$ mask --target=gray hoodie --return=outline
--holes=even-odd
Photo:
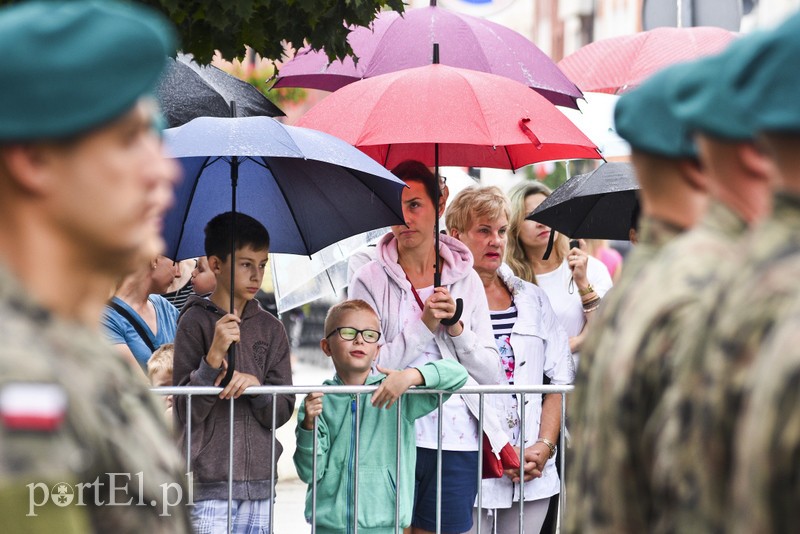
[[[235,401],[234,415],[233,466],[233,499],[255,500],[271,498],[271,473],[272,431],[289,421],[294,407],[294,395],[276,396],[276,421],[272,423],[272,395],[244,395]],[[230,402],[208,395],[192,397],[191,444],[191,467],[195,485],[194,500],[228,499],[228,487]],[[236,346],[236,370],[256,376],[263,385],[292,385],[288,338],[282,323],[261,308],[255,299],[245,305],[240,326],[241,340]],[[212,342],[216,323],[226,314],[206,298],[191,296],[180,314],[176,335],[173,380],[174,385],[212,386],[220,371],[208,365],[205,359]],[[177,396],[175,406],[182,449],[186,455],[186,396]],[[276,440],[275,461],[283,450]]]

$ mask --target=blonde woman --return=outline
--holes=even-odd
[[[481,279],[487,298],[494,337],[503,365],[507,383],[514,385],[542,385],[545,375],[552,384],[572,384],[575,372],[567,337],[542,289],[515,276],[503,262],[507,241],[510,211],[507,199],[497,187],[473,187],[461,191],[447,209],[446,222],[450,235],[468,246],[474,259],[473,267]],[[554,459],[561,418],[560,396],[533,394],[525,397],[525,437],[520,439],[520,412],[516,395],[506,395],[490,398],[518,455],[520,446],[524,446],[524,497],[525,533],[539,533],[548,511],[550,498],[559,492],[560,485]],[[501,479],[487,479],[482,481],[482,524],[487,531],[496,517],[498,534],[518,532],[520,488],[518,472],[509,471]]]
[[[597,307],[601,299],[613,285],[607,269],[602,263],[579,248],[570,248],[568,238],[560,233],[555,233],[553,251],[548,259],[543,259],[552,230],[548,226],[526,219],[552,192],[540,182],[528,181],[513,188],[510,193],[511,211],[506,262],[515,274],[522,279],[536,284],[545,291],[555,312],[568,336],[571,352],[577,353],[583,343],[587,318]]]

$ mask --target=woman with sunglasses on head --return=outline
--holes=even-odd
[[[613,285],[607,267],[579,247],[571,247],[568,238],[560,233],[555,233],[551,255],[544,259],[552,229],[538,222],[526,219],[551,193],[550,189],[538,182],[526,181],[509,191],[511,205],[506,262],[516,276],[541,287],[547,295],[553,308],[569,338],[570,348],[578,365],[578,353],[585,337],[587,320],[598,307],[601,299]]]
[[[444,199],[435,205],[437,182],[432,172],[421,162],[405,161],[391,171],[408,185],[401,195],[405,224],[396,226],[378,242],[375,259],[356,271],[349,287],[349,298],[367,301],[378,313],[385,342],[381,349],[378,365],[385,369],[402,369],[441,359],[456,359],[466,368],[470,376],[468,384],[499,384],[504,378],[489,319],[488,305],[481,281],[472,268],[472,256],[468,248],[455,239],[442,234],[438,251],[435,247],[435,221],[444,211]],[[477,396],[454,395],[443,405],[441,517],[441,533],[466,533],[472,526],[472,508],[477,492],[478,447],[481,436],[477,422],[478,403]],[[413,533],[436,532],[438,412],[433,413],[417,421],[417,459],[414,513],[411,524]],[[441,323],[453,317],[456,309],[456,298],[463,299],[463,312],[459,321],[451,325]],[[437,253],[440,259],[442,287],[433,287],[434,269]],[[485,428],[491,438],[502,433],[502,429]]]

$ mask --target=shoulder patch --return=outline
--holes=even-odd
[[[17,382],[4,385],[0,391],[0,420],[7,430],[24,431],[52,432],[57,430],[64,420],[66,414],[68,401],[66,392],[62,386],[50,383]]]

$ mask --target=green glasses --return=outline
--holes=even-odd
[[[381,332],[370,329],[360,330],[350,327],[338,327],[333,331],[326,335],[326,339],[335,333],[337,333],[341,339],[348,341],[354,340],[358,334],[361,334],[363,341],[367,343],[374,343],[378,342],[381,336]]]

